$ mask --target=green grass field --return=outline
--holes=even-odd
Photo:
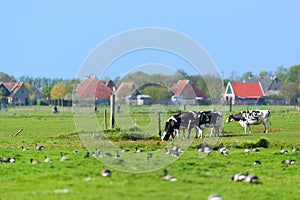
[[[53,114],[50,107],[18,107],[0,111],[0,158],[7,157],[16,157],[16,163],[0,163],[0,199],[154,199],[206,199],[212,193],[219,193],[223,199],[300,199],[300,193],[298,189],[300,185],[300,153],[292,152],[285,154],[279,154],[279,147],[282,146],[289,150],[291,146],[300,147],[300,116],[294,106],[261,106],[248,109],[271,109],[271,119],[270,132],[266,134],[262,133],[263,125],[252,126],[253,134],[243,134],[243,128],[237,123],[225,124],[225,136],[217,139],[215,145],[223,143],[229,148],[229,156],[221,155],[218,151],[214,151],[208,156],[204,156],[196,151],[196,145],[201,144],[208,138],[194,139],[183,155],[166,167],[169,173],[177,178],[178,182],[170,182],[162,179],[163,168],[147,173],[129,173],[110,168],[112,172],[112,177],[102,177],[101,172],[104,163],[92,157],[83,158],[87,150],[79,136],[74,123],[72,108],[60,108],[60,114]],[[162,143],[156,135],[158,127],[154,126],[150,131],[154,136],[146,139],[128,140],[130,133],[119,128],[105,133],[118,146],[123,146],[133,151],[136,146],[151,151],[164,148],[166,142]],[[130,107],[130,117],[140,126],[147,125],[156,114],[149,114],[150,107]],[[244,182],[233,182],[231,178],[233,174],[247,171],[260,177],[261,184],[251,184]],[[260,139],[267,139],[269,148],[259,148],[261,152],[245,154],[242,147],[251,145],[258,146]],[[51,158],[54,162],[35,165],[30,164],[29,159],[43,161],[45,155]],[[164,107],[166,117],[180,108],[170,107]],[[280,162],[285,159],[296,159],[296,164],[287,166]],[[108,108],[100,107],[98,117],[99,123],[103,124],[103,110]],[[59,151],[70,159],[66,162],[59,162]],[[35,150],[35,143],[46,146],[44,150],[40,151]],[[247,108],[244,106],[233,106],[233,113]],[[13,136],[19,128],[24,129],[17,137]],[[253,165],[253,160],[260,160],[263,165]],[[229,114],[227,106],[221,108],[225,115]],[[200,110],[196,107],[187,107],[187,110]],[[20,147],[23,146],[31,149],[23,152]],[[212,107],[202,107],[201,110],[208,110]],[[78,150],[78,154],[74,154],[73,150]],[[130,152],[128,156],[135,154]],[[164,120],[161,125],[164,127]]]

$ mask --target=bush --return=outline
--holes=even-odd
[[[260,138],[256,143],[256,147],[259,147],[268,148],[269,142],[268,140],[264,138]]]

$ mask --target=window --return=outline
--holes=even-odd
[[[226,93],[228,94],[232,94],[232,91],[230,86],[229,86]]]

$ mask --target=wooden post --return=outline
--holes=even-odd
[[[158,134],[161,138],[161,119],[160,112],[158,112]]]
[[[104,125],[103,123],[104,127],[104,130],[107,130],[107,111],[105,108],[104,113]]]
[[[110,99],[110,129],[113,129],[114,127],[115,118],[114,120],[115,113],[115,95],[113,94],[111,94]]]
[[[229,109],[230,114],[232,111],[232,98],[230,98],[229,103],[230,106]]]

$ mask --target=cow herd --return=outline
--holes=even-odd
[[[191,131],[194,127],[196,130],[196,138],[200,137],[203,138],[205,128],[210,128],[210,137],[214,136],[215,137],[220,135],[220,131],[224,137],[223,117],[222,112],[215,110],[210,111],[201,111],[197,112],[195,111],[181,112],[177,114],[173,115],[167,119],[163,135],[162,136],[160,131],[161,141],[167,141],[170,137],[174,139],[176,135],[180,138],[180,131],[182,130],[183,134],[182,138],[185,138],[185,128],[188,132],[187,138],[190,138]],[[268,133],[268,121],[270,114],[270,110],[246,110],[240,112],[236,114],[230,114],[225,121],[228,123],[234,121],[238,122],[244,129],[245,133],[251,133],[250,125],[254,125],[263,124],[265,128],[264,133]]]

